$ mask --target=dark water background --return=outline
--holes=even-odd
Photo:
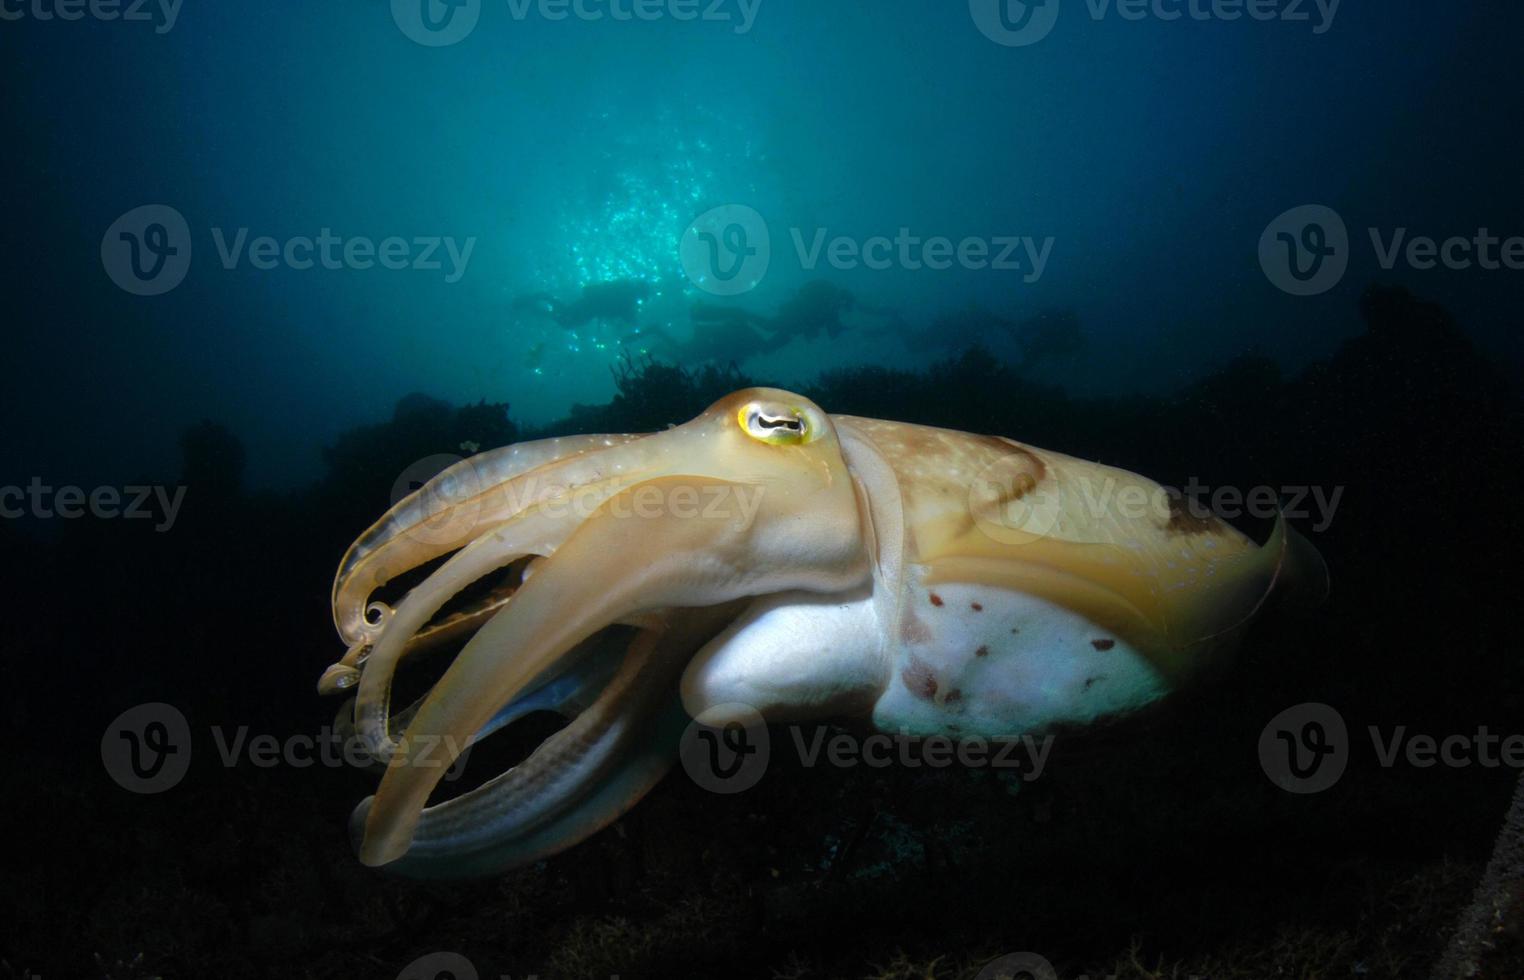
[[[0,977],[404,977],[427,954],[465,954],[483,975],[969,978],[1001,954],[1038,951],[1065,977],[1429,977],[1492,855],[1518,768],[1382,765],[1365,732],[1524,734],[1515,570],[1524,542],[1519,377],[1524,270],[1401,259],[1384,268],[1372,238],[1524,236],[1520,4],[1349,1],[1293,8],[1307,20],[1129,17],[1062,0],[1052,32],[1023,47],[998,43],[994,2],[803,2],[719,3],[699,19],[588,19],[484,0],[469,34],[443,47],[417,43],[405,2],[191,2],[145,21],[41,19],[54,4],[0,0],[0,76],[3,80],[0,503],[21,511],[0,521],[0,707],[16,777],[0,810]],[[327,602],[342,551],[431,461],[553,432],[659,430],[750,381],[788,384],[832,410],[998,433],[1181,484],[1339,491],[1334,519],[1298,522],[1328,560],[1335,590],[1317,613],[1265,617],[1221,675],[1140,724],[1060,743],[1046,777],[1019,788],[980,772],[809,768],[779,759],[756,790],[722,797],[674,774],[612,829],[554,859],[494,880],[422,885],[360,868],[345,835],[345,817],[375,780],[351,767],[220,764],[216,733],[310,737],[334,717],[312,683],[340,651]],[[804,264],[793,238],[893,236],[1051,242],[1043,270]],[[1297,797],[1270,784],[1255,749],[1269,719],[1307,701],[1334,705],[1355,737],[1347,774],[1329,791]],[[339,268],[222,262],[218,243],[317,236],[472,242],[461,269]],[[183,782],[156,796],[125,792],[101,752],[123,710],[163,702],[187,718],[195,753]],[[57,518],[58,487],[183,490],[172,519]],[[760,233],[735,207],[751,208],[772,244],[766,271],[735,296],[715,282],[736,256],[694,249],[691,231]],[[1519,877],[1486,900],[1487,977],[1524,976]],[[146,281],[122,264],[163,223],[178,256]],[[600,307],[588,298],[609,282],[633,299]],[[1310,248],[1337,239],[1334,214],[1348,237],[1320,266]],[[1310,296],[1285,262],[1322,277]]]

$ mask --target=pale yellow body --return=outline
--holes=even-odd
[[[650,436],[590,436],[496,450],[445,474],[387,515],[347,554],[334,587],[335,621],[351,649],[323,678],[324,689],[358,688],[356,727],[389,766],[377,796],[357,813],[362,860],[419,874],[484,872],[512,866],[568,846],[623,813],[666,770],[677,695],[690,715],[739,704],[770,720],[852,716],[893,733],[1006,736],[1115,716],[1155,700],[1237,635],[1278,583],[1300,577],[1312,594],[1324,587],[1321,563],[1312,548],[1282,524],[1263,548],[1136,474],[993,437],[848,416],[833,417],[788,391],[750,389],[721,400],[692,422]],[[576,721],[523,764],[459,800],[424,808],[446,764],[513,706],[578,674],[588,644],[614,623],[636,627],[638,639],[611,681],[584,684]],[[471,637],[396,741],[387,697],[393,669],[412,650],[457,633]],[[452,552],[454,556],[394,607],[367,604],[376,588],[407,569]],[[438,610],[464,586],[520,568],[494,599],[441,621]],[[437,740],[426,765],[417,745]]]

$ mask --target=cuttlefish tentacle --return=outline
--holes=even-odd
[[[676,735],[687,720],[675,695],[677,677],[693,654],[732,613],[725,607],[691,610],[673,625],[667,616],[656,626],[640,630],[614,673],[567,726],[548,738],[523,762],[469,792],[423,810],[406,855],[388,867],[390,871],[423,877],[448,876],[463,870],[479,873],[485,867],[514,867],[564,848],[620,817],[676,762]],[[362,840],[375,797],[358,806],[350,822],[358,846]]]
[[[601,636],[589,639],[586,651],[576,651],[568,655],[566,667],[538,684],[532,684],[529,692],[502,707],[494,717],[472,737],[471,744],[481,741],[497,731],[530,714],[545,711],[573,717],[594,703],[622,660],[623,649],[616,658],[599,641]],[[426,694],[417,698],[405,709],[392,713],[387,720],[389,730],[406,731],[427,697]],[[345,739],[360,738],[354,720],[356,714],[352,699],[340,717],[339,726]],[[378,763],[388,761],[371,756]]]
[[[432,622],[414,635],[405,645],[397,659],[404,660],[415,654],[430,651],[468,637],[509,601],[513,587],[500,587],[471,607]],[[341,660],[329,666],[319,680],[318,690],[320,694],[332,694],[346,690],[356,685],[369,662],[374,645],[366,642],[352,647]]]
[[[656,434],[534,444],[521,456],[485,454],[498,483],[456,493],[466,471],[448,472],[388,513],[346,556],[334,588],[335,620],[351,649],[323,678],[328,691],[358,684],[356,724],[388,763],[379,788],[353,820],[362,861],[418,875],[490,873],[564,849],[623,813],[671,766],[671,743],[688,715],[716,724],[755,711],[767,720],[858,719],[886,731],[1000,738],[1116,717],[1156,701],[1236,640],[1274,592],[1316,602],[1327,590],[1327,573],[1315,549],[1282,521],[1263,548],[1214,517],[1193,512],[1145,477],[1001,438],[825,413],[801,396],[774,389],[750,389],[722,399],[692,421]],[[427,806],[441,777],[469,743],[544,705],[574,717],[521,765],[456,799]],[[404,732],[393,751],[387,694],[396,665],[411,653],[469,636],[434,688],[395,720]],[[446,560],[394,607],[368,604],[382,582],[445,555]],[[619,623],[638,629],[616,672],[597,652]],[[450,600],[484,579],[496,590],[446,614]],[[582,493],[580,511],[552,508],[557,489]]]
[[[542,502],[518,513],[501,525],[462,548],[425,581],[410,591],[394,609],[383,630],[373,643],[360,678],[355,707],[356,728],[368,751],[380,761],[389,761],[395,745],[388,728],[390,689],[397,664],[420,629],[452,598],[484,576],[528,555],[549,555],[569,528],[565,520],[548,516]],[[511,597],[502,606],[512,605]]]

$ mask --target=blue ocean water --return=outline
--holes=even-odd
[[[979,341],[1004,358],[1022,357],[1020,324],[1058,318],[1084,335],[1030,362],[1035,378],[1084,394],[1169,391],[1250,349],[1293,367],[1330,351],[1359,328],[1355,298],[1372,279],[1402,282],[1450,308],[1483,345],[1512,360],[1518,273],[1383,265],[1370,231],[1437,237],[1524,234],[1519,172],[1521,95],[1510,57],[1524,23],[1517,3],[1277,3],[1251,18],[1239,4],[1052,1],[1054,7],[950,2],[508,2],[154,3],[68,18],[44,0],[7,0],[0,36],[13,136],[0,163],[7,192],[7,456],[26,475],[86,485],[174,471],[177,433],[203,417],[225,423],[247,444],[251,485],[293,487],[321,471],[321,447],[417,390],[452,402],[507,401],[520,424],[549,424],[577,404],[607,402],[621,357],[737,361],[750,376],[797,385],[836,365],[920,366]],[[1269,222],[1303,204],[1331,207],[1347,224],[1349,272],[1319,296],[1292,296],[1266,275],[1257,250]],[[155,296],[136,295],[114,283],[101,257],[119,219],[142,206],[163,206],[184,219],[184,280]],[[756,216],[769,241],[766,270],[717,291],[684,268],[683,241],[704,214],[730,206]],[[1044,17],[1058,17],[1034,43],[1006,43],[1021,13]],[[598,287],[623,283],[624,299],[599,308]]]

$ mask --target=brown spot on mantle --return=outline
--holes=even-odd
[[[1115,645],[1115,640],[1107,638],[1092,639],[1091,644],[1097,651],[1106,651],[1112,649]]]
[[[971,609],[976,612],[979,612],[983,610],[982,604],[975,602],[971,602]]]
[[[980,645],[975,652],[975,657],[985,657],[989,655],[989,649],[987,645]]]
[[[929,700],[934,698],[938,688],[938,682],[930,666],[918,658],[912,655],[907,666],[902,670],[901,678],[908,691],[917,697]]]
[[[907,608],[906,613],[902,620],[900,632],[903,642],[908,645],[915,645],[929,643],[932,638],[931,631],[920,618]]]
[[[930,593],[929,596],[932,605],[939,607],[944,606],[944,601],[937,593]]]

